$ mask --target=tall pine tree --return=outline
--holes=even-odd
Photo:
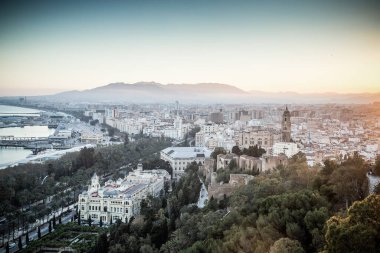
[[[97,241],[97,243],[95,249],[95,253],[106,253],[108,252],[108,248],[107,235],[104,233],[102,233],[99,237]]]
[[[22,249],[22,240],[21,235],[18,240],[18,248],[21,249]]]

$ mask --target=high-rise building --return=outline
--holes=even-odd
[[[218,124],[222,124],[224,121],[224,117],[221,109],[219,112],[213,112],[211,113],[209,118],[211,122]]]
[[[291,124],[290,113],[286,105],[286,109],[283,114],[282,119],[282,142],[290,142],[291,140]]]

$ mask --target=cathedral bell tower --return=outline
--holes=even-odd
[[[291,140],[291,126],[290,113],[286,105],[286,109],[283,114],[282,119],[282,142],[290,142]]]

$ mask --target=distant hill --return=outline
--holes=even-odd
[[[249,93],[230,85],[213,83],[187,84],[171,84],[165,85],[153,82],[140,82],[131,84],[123,83],[113,83],[92,89],[81,91],[68,91],[49,96],[45,96],[46,99],[77,101],[98,102],[126,102],[137,103],[141,102],[145,103],[158,102],[168,102],[176,100],[181,100],[181,102],[192,103],[214,103],[239,101],[239,98],[249,102],[250,97]]]
[[[301,103],[311,104],[322,103],[370,103],[376,101],[380,101],[380,93],[345,94],[333,93],[314,93],[304,94],[293,92],[274,92],[252,91],[244,91],[234,86],[225,84],[213,83],[185,84],[162,84],[154,82],[139,82],[130,84],[120,82],[109,84],[95,88],[81,91],[69,91],[47,96],[39,96],[47,100],[60,101],[89,102],[94,102],[113,103],[117,102],[122,103],[158,103],[172,102],[178,99],[182,103],[272,103],[290,104]]]

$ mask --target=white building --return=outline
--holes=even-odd
[[[140,202],[149,195],[158,196],[163,189],[165,180],[170,179],[170,176],[168,172],[164,170],[159,170],[143,171],[140,164],[137,169],[123,179],[119,179],[116,181],[109,180],[104,185],[100,187],[99,178],[95,173],[87,190],[78,196],[78,206],[82,220],[87,220],[89,216],[96,222],[100,222],[100,220],[105,223],[115,222],[118,219],[122,220],[123,222],[140,213]]]
[[[58,130],[56,134],[57,137],[67,138],[65,139],[71,138],[72,134],[72,130],[71,129],[67,130],[63,129],[62,130]]]
[[[145,170],[145,172],[142,168],[142,164],[138,164],[137,168],[138,169],[134,171],[129,173],[127,177],[125,179],[126,182],[130,184],[148,184],[149,186],[149,194],[155,197],[158,197],[163,189],[164,189],[164,182],[170,180],[171,178],[169,173],[165,170]]]
[[[104,122],[104,114],[99,112],[95,112],[93,113],[92,114],[92,119],[94,120],[98,120],[99,122],[99,124],[103,124]]]
[[[103,140],[103,134],[99,133],[89,132],[83,132],[85,133],[81,133],[80,139],[82,143],[101,143]]]
[[[206,158],[210,157],[211,151],[205,147],[170,147],[161,151],[160,155],[162,160],[168,161],[173,169],[173,177],[178,178],[182,175],[189,164],[193,162],[200,163],[203,165]]]
[[[195,146],[198,147],[203,147],[205,143],[205,133],[202,131],[200,131],[196,133],[195,136]]]
[[[299,151],[299,150],[296,143],[288,142],[278,142],[273,145],[273,155],[276,156],[282,153],[284,154],[288,157],[290,157],[298,153]]]
[[[208,127],[207,130],[208,132],[200,131],[195,134],[195,146],[198,147],[207,147],[207,148],[212,150],[217,147],[222,147],[226,150],[231,151],[232,147],[236,145],[236,142],[234,138],[234,131],[224,126],[219,126],[219,128],[214,128],[214,125],[209,125],[212,127],[209,129]],[[216,129],[219,131],[215,132],[209,132],[212,129]]]
[[[214,133],[218,131],[219,127],[217,124],[210,123],[206,123],[208,124],[203,125],[201,129],[204,133]]]

